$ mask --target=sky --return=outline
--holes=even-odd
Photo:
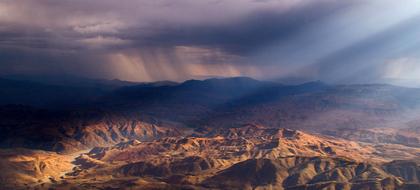
[[[71,75],[95,78],[102,78],[144,82],[163,80],[181,81],[194,78],[199,79],[215,77],[247,76],[259,79],[270,80],[298,79],[305,80],[320,80],[331,83],[390,83],[409,86],[420,86],[420,0],[407,0],[401,1],[387,0],[197,0],[55,0],[0,0],[0,75],[26,74],[35,75]]]

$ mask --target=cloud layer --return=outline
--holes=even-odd
[[[324,80],[328,82],[348,83],[365,82],[384,82],[391,78],[413,79],[420,67],[418,60],[420,25],[420,0],[410,0],[399,2],[388,0],[376,0],[370,1],[352,0],[348,1],[328,0],[307,1],[303,0],[198,0],[124,0],[120,1],[108,0],[64,0],[60,1],[50,0],[2,0],[0,6],[0,74],[67,74],[138,81],[171,80],[182,80],[215,76],[235,76],[244,75],[264,79],[272,79],[292,77]]]

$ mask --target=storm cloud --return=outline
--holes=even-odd
[[[234,0],[230,1],[218,0],[154,0],[124,0],[120,1],[106,0],[64,0],[60,1],[50,0],[1,0],[0,5],[0,74],[67,74],[101,78],[118,78],[123,80],[140,81],[173,80],[180,81],[193,78],[202,78],[218,76],[249,76],[261,79],[277,79],[291,77],[342,83],[383,82],[395,82],[414,85],[420,70],[419,56],[420,12],[420,0],[410,0],[402,2],[375,0],[371,1],[351,0],[347,1],[329,0],[306,1],[302,0]]]

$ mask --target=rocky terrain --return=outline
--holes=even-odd
[[[79,120],[74,120],[71,122],[64,122],[50,123],[43,121],[28,125],[12,125],[1,127],[0,142],[3,147],[23,147],[33,149],[40,149],[48,151],[52,151],[62,153],[72,153],[82,150],[86,150],[96,146],[109,146],[121,142],[133,139],[142,140],[151,140],[162,137],[171,136],[179,136],[183,133],[188,131],[188,129],[178,128],[176,124],[171,124],[163,123],[153,124],[146,122],[119,117],[117,118],[111,116],[106,119],[102,119],[85,123]]]
[[[279,128],[270,128],[251,124],[236,128],[222,128],[218,129],[200,128],[182,135],[140,139],[126,139],[113,145],[97,146],[85,152],[75,152],[71,154],[59,154],[52,152],[24,150],[16,151],[4,150],[0,160],[8,172],[3,172],[2,181],[4,187],[36,188],[45,189],[110,189],[119,187],[138,189],[274,189],[389,189],[417,187],[419,167],[417,161],[408,161],[407,153],[414,159],[420,155],[420,149],[412,148],[411,152],[405,151],[406,155],[382,152],[381,148],[374,144],[362,143],[326,136],[306,133],[301,131]],[[137,125],[133,130],[142,130],[143,126]],[[97,129],[96,125],[91,129]]]
[[[34,185],[39,185],[45,183],[50,183],[58,180],[66,173],[72,170],[73,166],[72,161],[78,154],[61,155],[54,152],[40,151],[24,149],[0,149],[0,166],[1,170],[0,175],[0,189],[13,189],[17,188],[26,189],[32,189]]]
[[[182,83],[161,82],[148,84],[135,84],[118,81],[51,81],[47,84],[31,85],[41,80],[28,83],[24,81],[1,80],[0,85],[7,87],[0,91],[0,96],[9,96],[14,93],[13,104],[0,104],[0,165],[3,170],[0,175],[0,189],[250,189],[285,189],[289,190],[308,189],[368,189],[375,190],[390,189],[419,189],[420,134],[418,116],[420,105],[420,90],[386,85],[330,85],[314,82],[291,86],[245,78],[230,78],[226,79],[193,80]],[[72,96],[60,97],[55,91],[71,84]],[[37,87],[41,94],[33,97],[24,96],[27,90],[33,92]],[[84,89],[83,93],[79,100],[75,89]],[[100,92],[91,88],[100,86]],[[41,93],[51,94],[44,98]]]

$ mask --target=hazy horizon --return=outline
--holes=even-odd
[[[420,88],[419,84],[415,83],[415,81],[403,81],[389,79],[384,81],[356,82],[349,82],[343,83],[335,82],[329,82],[317,79],[300,78],[296,77],[291,77],[268,79],[263,79],[255,78],[251,76],[211,76],[193,77],[188,79],[178,80],[167,80],[145,81],[136,81],[124,80],[117,78],[90,77],[73,75],[54,75],[30,74],[32,75],[24,74],[14,74],[10,75],[0,75],[0,79],[4,79],[26,81],[30,81],[40,83],[48,84],[52,80],[58,83],[61,81],[65,81],[69,82],[73,80],[83,80],[92,81],[99,80],[112,81],[116,81],[132,83],[131,85],[146,83],[167,82],[174,82],[180,84],[192,80],[200,80],[202,81],[210,79],[217,79],[240,78],[249,78],[254,80],[272,82],[276,82],[280,84],[289,85],[299,85],[307,83],[315,82],[319,82],[324,83],[330,85],[377,85],[393,85],[402,87],[413,88]]]

